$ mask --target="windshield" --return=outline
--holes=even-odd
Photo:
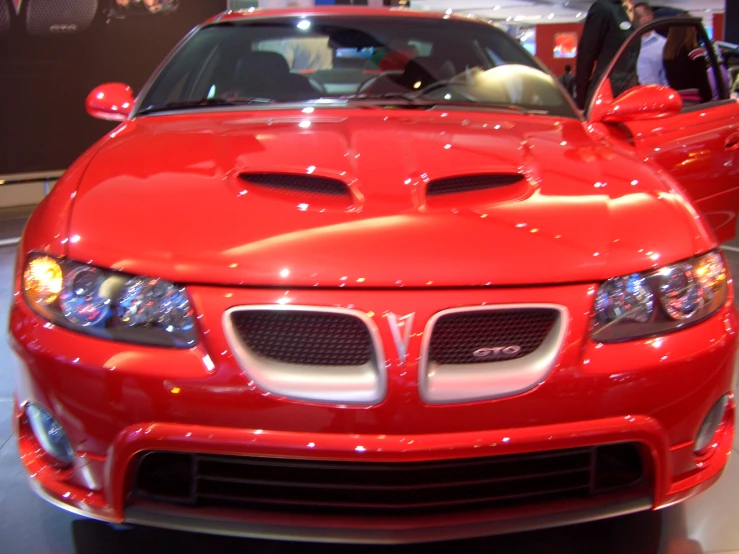
[[[248,18],[209,25],[196,32],[172,57],[151,85],[140,105],[139,114],[179,109],[208,108],[237,105],[278,107],[282,104],[309,103],[334,106],[395,107],[413,106],[422,109],[441,104],[486,109],[506,109],[577,118],[576,113],[552,77],[540,69],[534,59],[508,35],[492,26],[478,22],[425,17],[316,15],[310,16]]]

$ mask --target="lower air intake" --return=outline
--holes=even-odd
[[[131,500],[142,499],[158,502],[298,513],[356,516],[406,516],[470,511],[576,498],[588,498],[626,490],[647,487],[640,448],[637,444],[625,443],[612,445],[495,457],[408,463],[387,463],[347,462],[151,452],[141,454],[137,463]]]

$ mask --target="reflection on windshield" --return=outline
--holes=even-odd
[[[172,58],[144,96],[139,113],[174,109],[272,102],[271,106],[320,100],[332,105],[370,99],[393,99],[393,105],[404,103],[418,107],[447,103],[496,107],[507,106],[524,110],[576,118],[571,104],[556,84],[516,42],[495,27],[473,21],[404,17],[340,17],[314,16],[306,17],[244,20],[212,25],[197,32]]]

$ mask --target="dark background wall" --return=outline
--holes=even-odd
[[[11,0],[0,0],[11,14],[10,29],[0,35],[0,174],[64,169],[93,142],[113,128],[114,124],[94,119],[86,114],[84,104],[87,95],[96,85],[110,81],[124,82],[138,91],[159,63],[171,49],[192,27],[226,8],[226,0],[181,0],[176,11],[165,14],[133,16],[108,22],[104,12],[111,0],[49,0],[57,6],[73,3],[98,4],[98,10],[88,28],[76,31],[57,31],[50,34],[30,35],[26,23],[27,11],[36,0],[22,0],[20,14],[16,16]]]

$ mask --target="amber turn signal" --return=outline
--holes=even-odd
[[[23,277],[23,287],[27,298],[29,302],[44,304],[50,304],[57,300],[62,289],[63,281],[63,275],[61,266],[56,260],[48,256],[39,256],[30,260],[27,265]]]

